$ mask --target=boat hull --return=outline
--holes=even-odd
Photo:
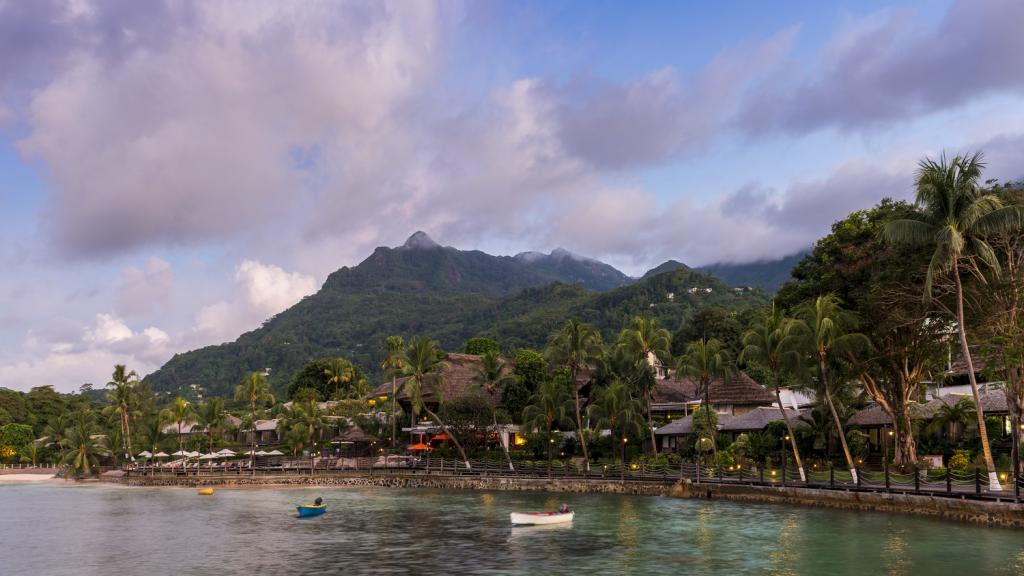
[[[574,512],[562,513],[517,513],[513,512],[510,515],[512,525],[545,525],[567,523],[572,522],[574,517]]]
[[[315,506],[314,504],[309,506],[298,506],[297,509],[299,517],[310,517],[322,515],[326,512],[326,505]]]

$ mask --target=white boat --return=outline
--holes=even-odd
[[[518,513],[514,512],[510,514],[512,525],[546,525],[572,522],[574,517],[574,511],[564,513],[556,512],[536,512]]]

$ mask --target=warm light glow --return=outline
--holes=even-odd
[[[1004,473],[1000,473],[1000,480],[1006,481],[1005,480],[1007,479],[1007,475],[1004,471]]]
[[[387,400],[388,398],[388,396],[386,395],[381,395],[377,398],[381,401]]]
[[[623,438],[623,443],[628,443],[628,438],[623,437],[625,438]]]
[[[515,446],[522,446],[526,444],[527,442],[526,438],[521,436],[516,436],[514,443]]]
[[[552,437],[550,440],[549,438],[549,443],[553,443],[552,444],[554,443],[554,439]]]
[[[894,431],[890,430],[889,432],[888,430],[888,435],[891,436],[895,435],[894,434]]]
[[[370,406],[374,406],[376,404],[376,400],[374,399],[370,399],[369,398],[368,403]]]
[[[635,464],[631,464],[631,468],[632,470],[636,470],[640,467],[638,465],[634,463]]]
[[[786,441],[789,441],[790,440],[790,436],[788,435],[786,435],[785,438]]]
[[[772,470],[771,473],[772,476],[775,476],[776,475],[776,471],[774,470]]]

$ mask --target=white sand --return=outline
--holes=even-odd
[[[52,474],[17,473],[12,474],[0,474],[0,485],[11,484],[39,483],[56,482],[64,482],[60,479],[54,478]]]

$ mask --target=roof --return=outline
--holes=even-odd
[[[953,406],[963,398],[973,399],[971,395],[948,394],[923,404],[915,403],[910,404],[909,409],[913,419],[931,419],[935,417],[943,405]],[[849,421],[849,425],[868,426],[892,426],[892,420],[879,404],[872,404],[853,415]],[[981,392],[982,406],[985,412],[995,414],[1008,412],[1005,394],[1000,390]]]
[[[730,418],[727,423],[720,426],[720,430],[739,432],[764,430],[771,422],[782,421],[783,417],[778,407],[758,407],[746,413]],[[790,409],[786,409],[786,414],[789,418],[792,425],[798,427],[806,425],[799,420],[800,412]]]
[[[711,381],[708,393],[711,405],[771,405],[775,400],[773,394],[755,381],[743,371],[726,380],[716,379]],[[699,394],[697,381],[689,377],[680,378],[673,377],[666,379],[659,379],[655,385],[654,396],[654,404],[664,404],[669,406],[673,404],[699,402],[703,400]]]
[[[182,434],[189,434],[202,432],[202,428],[195,422],[183,422],[181,423],[180,432]],[[165,425],[162,429],[162,434],[173,435],[177,435],[179,432],[178,422],[173,422]]]
[[[268,420],[256,420],[255,427],[256,431],[277,431],[279,419],[270,419]]]
[[[362,428],[354,424],[336,437],[336,440],[345,442],[362,443],[366,443],[375,442],[379,440],[378,438],[365,432]]]

